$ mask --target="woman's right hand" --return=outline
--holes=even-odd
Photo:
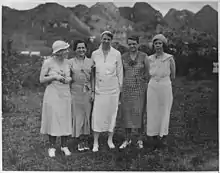
[[[60,75],[56,75],[55,77],[55,81],[56,80],[61,82],[65,80],[65,78],[64,77]]]

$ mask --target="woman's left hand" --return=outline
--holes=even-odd
[[[92,90],[90,98],[92,102],[93,101],[94,101],[95,96],[95,92],[93,91]]]
[[[68,84],[71,80],[71,78],[65,77],[64,78],[64,79],[60,81],[60,82],[64,84]]]
[[[60,80],[61,83],[66,84],[67,83],[66,78],[64,78]]]

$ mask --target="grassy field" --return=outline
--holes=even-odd
[[[197,170],[216,171],[219,169],[218,150],[218,123],[217,100],[213,95],[213,91],[214,85],[212,81],[189,82],[182,78],[178,78],[173,85],[174,98],[174,102],[171,115],[170,130],[167,147],[156,150],[152,150],[152,142],[146,137],[144,149],[138,150],[134,145],[122,151],[117,149],[110,151],[107,146],[106,140],[107,136],[104,133],[99,140],[101,145],[99,153],[92,153],[91,151],[80,153],[76,150],[76,140],[70,138],[68,144],[72,152],[71,157],[65,157],[61,152],[58,144],[55,158],[49,158],[47,152],[48,144],[47,137],[40,134],[41,106],[43,93],[26,90],[21,96],[14,95],[10,101],[15,104],[15,111],[12,113],[3,113],[3,118],[2,122],[3,130],[3,150],[2,154],[3,158],[3,170],[8,171],[89,171],[93,170],[120,171],[193,171]],[[123,139],[124,131],[120,127],[120,115],[118,118],[116,132],[114,139],[116,145],[119,146]],[[92,148],[92,136],[89,141]]]

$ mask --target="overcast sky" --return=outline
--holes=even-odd
[[[175,0],[175,1],[162,0],[158,1],[148,0],[149,1],[143,0],[138,1],[132,0],[119,0],[115,1],[111,0],[99,0],[99,1],[106,2],[114,2],[114,4],[118,7],[124,6],[128,6],[132,7],[133,6],[135,2],[148,2],[151,6],[157,10],[158,10],[164,15],[167,13],[170,8],[174,8],[178,10],[187,9],[195,13],[201,9],[204,5],[208,4],[214,8],[216,10],[218,10],[218,2],[217,0],[197,1],[196,0],[192,1]],[[33,8],[40,4],[43,4],[47,2],[56,2],[66,7],[73,7],[78,4],[83,4],[89,7],[93,5],[98,1],[92,0],[56,0],[52,1],[40,0],[3,0],[2,5],[4,5],[20,10],[24,10]]]

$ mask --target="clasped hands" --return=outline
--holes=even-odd
[[[63,76],[65,75],[56,74],[58,75],[54,75],[54,79],[64,84],[68,84],[69,83],[71,79],[68,79],[70,78]]]

